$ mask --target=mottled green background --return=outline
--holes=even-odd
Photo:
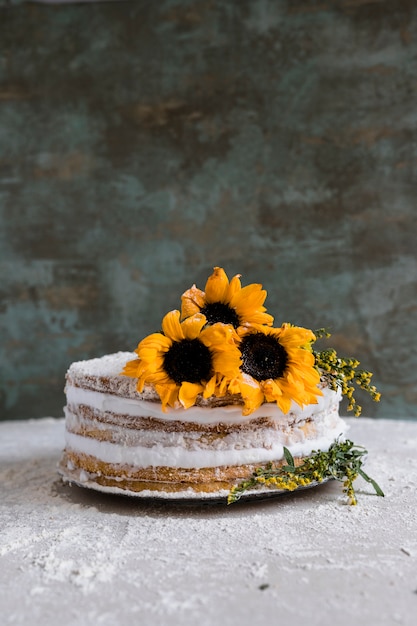
[[[242,273],[244,283],[262,282],[268,292],[268,309],[280,324],[283,320],[313,328],[326,326],[334,333],[330,341],[342,355],[355,355],[372,371],[384,398],[378,405],[361,396],[366,416],[417,418],[417,250],[417,2],[358,0],[311,2],[303,0],[171,0],[49,5],[0,1],[0,95],[1,419],[62,415],[64,374],[72,361],[135,347],[143,335],[158,329],[164,313],[179,306],[180,294],[194,282],[202,289],[213,265],[223,266],[229,274]]]

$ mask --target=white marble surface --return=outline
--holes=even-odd
[[[0,611],[2,624],[55,626],[78,625],[212,625],[308,624],[314,626],[365,624],[369,626],[415,625],[417,612],[417,422],[361,419],[350,419],[350,438],[370,450],[366,470],[386,492],[386,498],[375,497],[371,486],[358,479],[358,507],[348,506],[337,482],[270,500],[232,505],[196,504],[145,501],[105,495],[62,484],[55,470],[63,444],[63,421],[51,419],[0,423]]]

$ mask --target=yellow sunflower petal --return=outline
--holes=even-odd
[[[283,394],[281,387],[277,382],[272,379],[268,379],[262,382],[261,387],[265,395],[266,400],[269,402],[273,402],[280,398]]]
[[[320,381],[320,376],[318,372],[313,367],[307,368],[299,368],[294,364],[291,368],[294,375],[300,378],[303,382],[305,386],[313,387],[317,386]]]
[[[156,385],[169,385],[174,384],[174,380],[173,382],[162,369],[152,371],[148,369],[148,370],[144,369],[140,374],[139,379],[145,383]]]
[[[235,293],[231,303],[232,306],[240,307],[257,308],[262,307],[267,295],[265,290],[262,290],[262,285],[254,283],[244,287],[238,292]],[[244,312],[242,309],[242,313]]]
[[[164,361],[163,357],[158,355],[154,355],[156,356],[150,362],[142,361],[141,365],[137,368],[140,376],[146,375],[148,376],[155,373],[159,372],[163,369]]]
[[[243,415],[248,415],[260,407],[264,400],[264,394],[258,382],[252,377],[246,374],[242,374],[238,380],[234,379],[229,386],[230,393],[241,393],[244,402],[244,406],[242,411]]]
[[[138,365],[138,371],[142,376],[145,371],[155,371],[160,368],[163,362],[163,354],[168,351],[172,344],[171,340],[160,333],[154,333],[141,341],[136,351],[139,357],[140,362]]]
[[[242,288],[240,291],[236,292],[230,302],[230,306],[235,309],[240,319],[250,323],[264,324],[270,326],[273,322],[273,317],[266,312],[266,308],[263,306],[267,293],[260,284],[251,284]]]
[[[275,322],[273,316],[265,312],[257,311],[250,314],[250,321],[253,322],[264,325],[269,326],[273,326],[271,325]]]
[[[288,413],[291,407],[292,400],[291,397],[287,396],[288,395],[284,395],[278,398],[277,398],[276,402],[278,406],[284,414]]]
[[[170,348],[172,344],[172,340],[161,333],[153,333],[145,338],[140,342],[136,351],[139,357],[143,359],[145,351],[152,351],[152,350],[157,352],[161,351],[165,352]]]
[[[203,391],[203,396],[204,398],[208,398],[216,394],[216,388],[218,385],[218,375],[214,374],[208,382],[207,382]]]
[[[229,378],[233,378],[239,373],[239,369],[241,364],[241,359],[239,351],[236,348],[236,351],[230,352],[220,352],[213,354],[212,358],[215,371]]]
[[[178,342],[184,339],[184,334],[180,322],[180,312],[177,310],[173,310],[166,314],[162,322],[162,328],[164,335],[173,341],[177,341]]]
[[[236,376],[238,377],[235,377],[229,382],[227,390],[232,394],[235,395],[240,394],[241,386],[241,380],[240,376]]]
[[[282,394],[290,397],[294,399],[294,401],[302,406],[305,394],[305,389],[302,381],[293,377],[289,372],[286,377],[279,379],[279,384]]]
[[[130,377],[136,378],[138,375],[138,368],[140,361],[139,359],[135,359],[130,361],[125,365],[121,374]]]
[[[214,346],[221,350],[228,350],[240,342],[240,340],[234,328],[230,325],[219,322],[207,327],[201,332],[200,337],[201,341],[208,347]]]
[[[175,407],[178,397],[178,386],[174,383],[169,383],[167,384],[155,384],[155,388],[161,400],[162,405],[162,409],[165,413],[167,406]]]
[[[271,334],[272,335],[279,335],[279,331],[275,328],[271,328],[264,324],[253,322],[246,321],[238,330],[238,335],[242,338],[247,335],[255,332],[259,332],[267,335]]]
[[[229,284],[227,296],[228,302],[231,303],[236,294],[238,294],[241,290],[241,283],[240,279],[241,275],[237,273],[231,280]]]
[[[181,318],[184,319],[196,313],[199,313],[204,306],[205,302],[205,296],[204,292],[199,289],[194,285],[184,293],[181,298],[182,303],[181,310]]]
[[[284,406],[288,406],[288,410],[281,409],[285,412],[288,411],[292,401],[293,401],[302,407],[306,404],[306,394],[302,384],[298,383],[288,383],[284,380],[280,381],[280,385],[282,392],[282,402],[285,403]]]
[[[289,360],[294,364],[298,364],[300,368],[301,367],[306,368],[306,367],[310,368],[314,366],[315,362],[315,358],[312,352],[306,348],[290,348],[283,342],[281,342],[285,348],[287,352]]]
[[[264,397],[261,391],[259,390],[254,390],[243,397],[244,401],[244,406],[242,410],[242,415],[249,415],[258,409],[262,404],[264,400]]]
[[[178,395],[178,398],[182,406],[187,409],[194,405],[197,397],[204,389],[204,385],[197,383],[183,382],[180,387]]]
[[[306,401],[305,403],[306,405],[310,404],[314,404],[318,403],[318,396],[323,396],[323,391],[319,388],[317,387],[316,389],[312,391],[306,390]]]
[[[311,342],[315,340],[315,335],[311,330],[300,327],[291,326],[291,325],[286,323],[281,326],[280,332],[280,340],[284,346],[289,349],[297,347],[298,348],[306,346],[309,346]]]
[[[206,323],[206,318],[203,314],[197,313],[186,319],[181,323],[181,328],[185,338],[191,340],[196,339],[200,334],[202,329]]]
[[[220,302],[224,303],[227,302],[227,295],[228,291],[229,283],[228,277],[223,269],[219,267],[215,267],[212,275],[208,279],[206,283],[205,290],[205,301],[208,303]]]
[[[219,323],[209,326],[202,331],[200,337],[201,341],[210,349],[214,371],[230,378],[233,378],[239,374],[239,370],[241,363],[241,356],[237,344],[239,340],[237,333],[230,325]]]
[[[140,367],[142,371],[149,368],[154,371],[157,366],[155,361],[159,359],[162,352],[155,349],[150,349],[144,348],[141,352],[141,365]]]

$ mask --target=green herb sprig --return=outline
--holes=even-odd
[[[380,400],[381,395],[377,390],[375,386],[371,384],[372,373],[363,369],[358,369],[360,363],[357,359],[340,357],[337,354],[335,349],[331,348],[320,351],[312,350],[315,358],[315,367],[328,381],[330,388],[334,390],[340,389],[342,393],[348,400],[348,411],[354,411],[354,416],[360,416],[362,408],[357,402],[354,396],[355,388],[352,383],[354,383],[362,389],[370,394],[371,398],[376,402]],[[322,328],[314,331],[317,339],[332,336],[326,329]]]
[[[353,485],[354,480],[359,476],[372,485],[377,495],[383,497],[384,493],[377,483],[362,470],[363,458],[368,452],[363,447],[357,446],[350,440],[334,442],[327,452],[316,451],[298,466],[289,450],[284,446],[284,453],[286,464],[279,467],[275,466],[271,463],[264,467],[256,469],[251,477],[235,486],[230,491],[228,497],[228,505],[237,502],[243,494],[249,490],[255,489],[261,486],[291,491],[301,487],[321,482],[327,479],[333,478],[343,483],[343,491],[347,494],[350,504],[357,505],[357,500]]]

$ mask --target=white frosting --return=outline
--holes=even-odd
[[[261,447],[250,447],[242,449],[206,449],[190,450],[180,446],[167,446],[160,443],[155,445],[150,448],[142,446],[127,446],[94,439],[66,432],[66,439],[67,449],[95,457],[106,463],[128,465],[136,467],[163,466],[186,469],[257,463],[280,460],[284,457],[283,444],[277,443],[269,448]],[[286,445],[294,457],[310,455],[314,450],[327,450],[334,441],[346,432],[346,427],[343,420],[339,419],[336,427],[328,431],[327,435],[314,439]]]
[[[137,358],[137,355],[133,352],[121,352],[105,355],[104,356],[83,361],[79,361],[72,363],[68,371],[68,375],[83,376],[88,376],[111,377],[120,375],[120,374],[127,362]]]
[[[317,415],[323,412],[327,412],[338,406],[341,398],[340,392],[335,392],[327,388],[323,390],[323,396],[318,396],[316,405],[309,405],[303,408],[293,403],[291,410],[286,416],[275,403],[266,403],[254,412],[247,416],[242,416],[242,407],[238,405],[231,405],[215,408],[194,406],[186,410],[181,408],[176,409],[169,407],[163,413],[161,403],[144,400],[140,398],[136,399],[126,398],[73,386],[68,384],[66,390],[68,405],[86,405],[104,413],[108,412],[120,415],[127,415],[133,417],[150,417],[168,421],[194,422],[199,424],[234,423],[243,423],[261,417],[269,417],[275,420],[288,422],[289,418],[294,417],[298,420]]]
[[[73,408],[65,407],[67,431],[74,433],[94,433],[93,437],[104,439],[96,436],[97,430],[105,434],[104,440],[125,446],[139,446],[150,448],[159,444],[165,447],[179,447],[191,450],[206,449],[228,450],[233,449],[256,448],[261,447],[270,449],[277,444],[288,446],[302,441],[328,435],[329,430],[337,428],[340,423],[337,409],[321,414],[314,420],[302,420],[291,423],[282,421],[268,420],[267,423],[251,425],[247,428],[222,426],[226,428],[219,437],[217,430],[201,429],[169,428],[168,424],[163,428],[164,423],[159,424],[162,428],[154,427],[150,424],[146,424],[146,428],[141,428],[135,423],[135,419],[114,419],[103,421],[96,419],[96,412],[92,415],[84,411],[83,407]]]

